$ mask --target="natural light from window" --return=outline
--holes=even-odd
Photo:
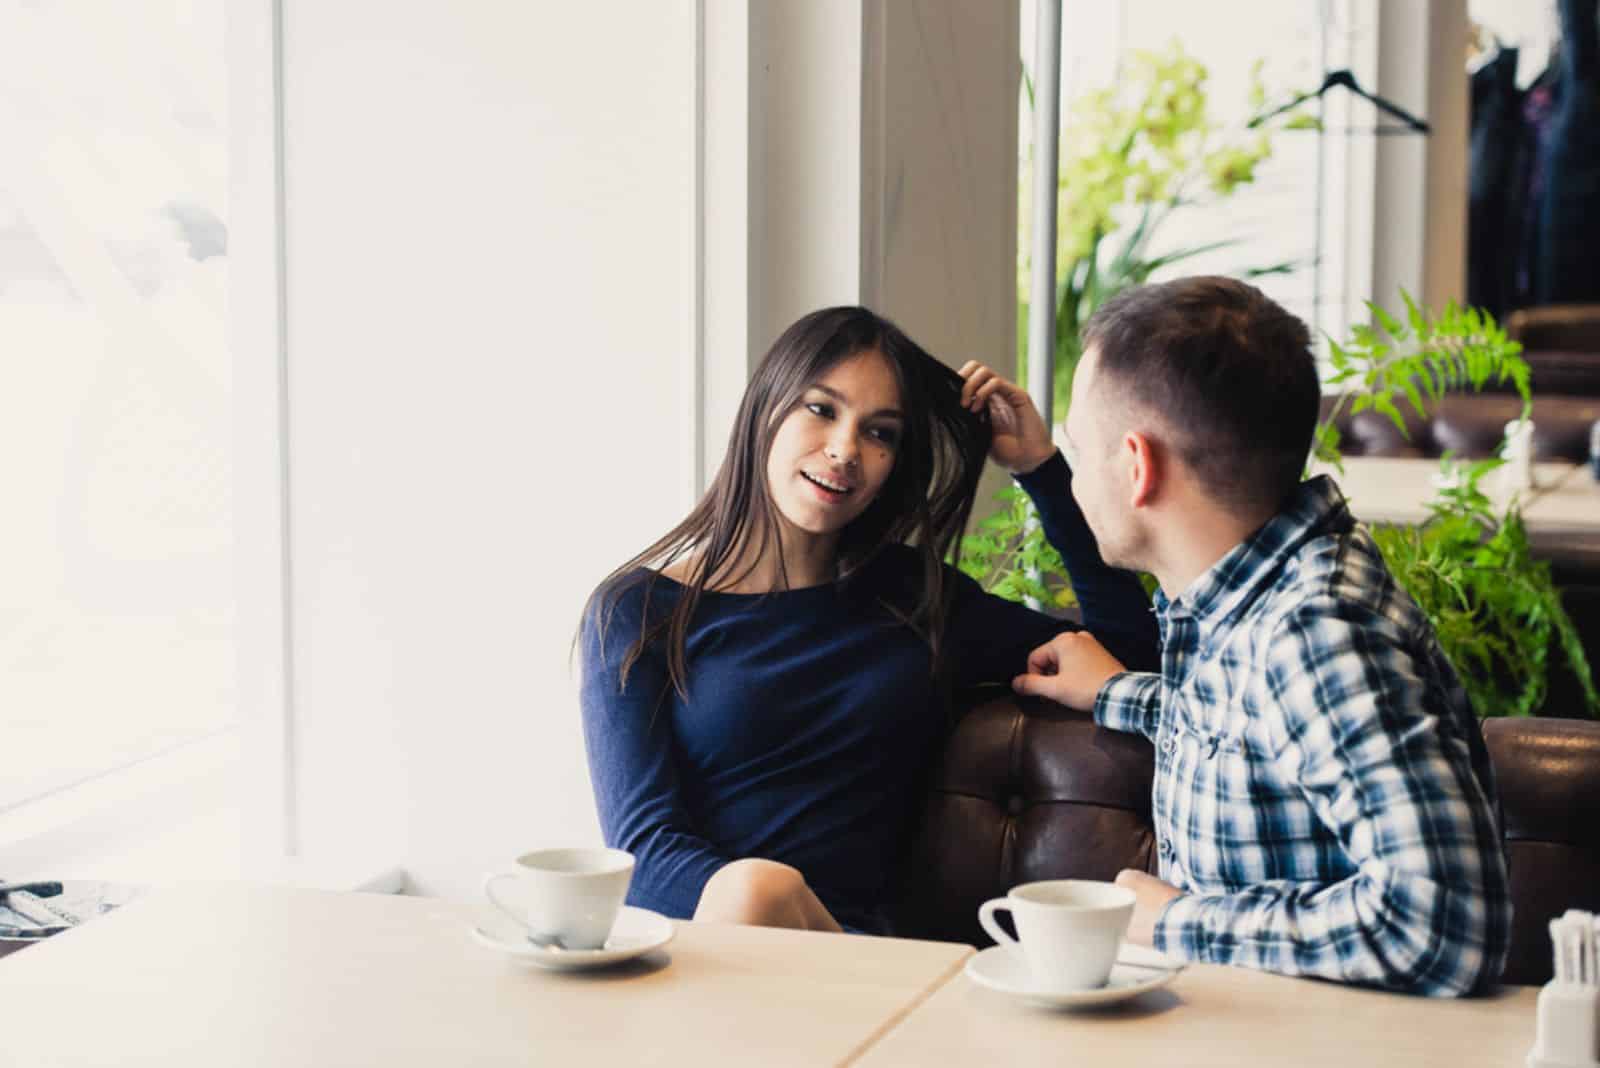
[[[0,1],[0,139],[6,155],[0,178],[0,480],[6,494],[0,568],[0,812],[231,726],[234,720],[232,610],[230,368],[226,347],[226,102],[222,4],[216,0]]]
[[[1178,0],[1064,0],[1062,18],[1063,154],[1070,152],[1079,115],[1073,105],[1086,94],[1118,82],[1133,51],[1168,54],[1175,47],[1207,68],[1203,91],[1217,129],[1208,145],[1254,138],[1244,125],[1261,110],[1250,98],[1252,69],[1259,61],[1268,107],[1318,87],[1325,71],[1354,65],[1354,51],[1377,32],[1372,8],[1358,0],[1291,0],[1272,4],[1251,0],[1218,0],[1199,4]],[[1203,272],[1241,275],[1271,267],[1255,283],[1321,332],[1340,334],[1359,316],[1364,293],[1347,292],[1345,198],[1350,141],[1348,100],[1334,95],[1324,118],[1332,127],[1325,136],[1309,129],[1277,132],[1271,139],[1272,155],[1256,169],[1255,180],[1220,200],[1195,187],[1191,203],[1161,215],[1148,244],[1151,258],[1185,249],[1213,247],[1154,272],[1153,281]],[[1022,3],[1022,55],[1030,69],[1034,59],[1033,4]],[[1021,145],[1027,167],[1032,117],[1024,110]],[[1029,209],[1026,195],[1019,206],[1026,226]],[[1357,114],[1361,125],[1372,126],[1371,116]],[[1126,235],[1118,233],[1111,244],[1117,248]],[[1132,210],[1122,217],[1131,226]]]

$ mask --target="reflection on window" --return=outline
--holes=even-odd
[[[1125,78],[1130,55],[1137,51],[1167,54],[1175,47],[1207,68],[1204,89],[1210,114],[1229,141],[1250,136],[1244,125],[1268,106],[1319,86],[1326,71],[1360,66],[1358,50],[1376,35],[1373,5],[1355,0],[1209,0],[1065,0],[1062,17],[1063,154],[1074,138],[1072,102]],[[1255,170],[1255,180],[1218,201],[1199,188],[1188,207],[1160,213],[1145,258],[1158,259],[1187,249],[1209,249],[1156,270],[1152,281],[1208,272],[1248,277],[1314,328],[1342,336],[1350,322],[1361,319],[1365,292],[1352,292],[1350,228],[1347,212],[1351,150],[1349,98],[1337,93],[1327,99],[1324,113],[1312,104],[1305,112],[1326,122],[1331,133],[1321,138],[1312,130],[1281,131],[1272,136],[1272,156]],[[1034,51],[1031,4],[1023,4],[1022,53],[1030,67]],[[1251,101],[1252,70],[1259,61],[1267,101]],[[1138,212],[1129,208],[1122,224],[1131,229]],[[1031,116],[1022,131],[1025,151],[1031,132]]]
[[[233,722],[229,363],[224,340],[227,234],[222,0],[141,0],[137,4],[55,0],[0,0],[0,135],[7,163],[0,170],[0,492],[0,809],[229,726]]]

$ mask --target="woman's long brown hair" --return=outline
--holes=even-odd
[[[825,308],[802,317],[778,338],[754,372],[735,419],[724,460],[709,488],[685,520],[608,576],[591,596],[584,612],[602,638],[622,595],[642,583],[642,628],[620,664],[621,687],[645,649],[662,642],[670,681],[681,697],[689,695],[684,647],[689,626],[709,580],[732,585],[746,577],[777,539],[779,516],[767,482],[766,459],[779,424],[802,402],[804,392],[840,363],[862,352],[877,351],[887,359],[897,380],[905,421],[894,467],[876,499],[840,533],[836,576],[848,583],[888,544],[909,544],[920,554],[922,583],[910,603],[888,606],[929,644],[935,677],[943,674],[946,597],[943,562],[951,557],[965,530],[990,441],[989,422],[960,405],[961,377],[917,346],[891,322],[860,306]],[[653,620],[649,605],[662,569],[692,553],[686,583],[670,613]],[[779,589],[789,588],[779,552]]]

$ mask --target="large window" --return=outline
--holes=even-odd
[[[0,633],[0,812],[222,729],[233,724],[230,370],[224,339],[227,247],[223,13],[221,0],[142,0],[132,3],[73,0],[0,0],[0,243]]]
[[[1064,0],[1062,18],[1063,157],[1070,151],[1080,114],[1072,105],[1085,94],[1117,83],[1135,50],[1164,53],[1175,46],[1205,66],[1208,111],[1220,126],[1212,142],[1247,139],[1246,121],[1277,102],[1318,87],[1328,70],[1359,68],[1378,31],[1371,0],[1287,0],[1281,3],[1235,0],[1194,3],[1181,0]],[[1195,188],[1197,204],[1164,214],[1148,248],[1152,256],[1200,246],[1217,246],[1158,271],[1154,280],[1202,272],[1238,275],[1268,267],[1280,268],[1257,279],[1257,284],[1321,333],[1343,336],[1351,322],[1364,320],[1362,277],[1347,209],[1353,155],[1368,154],[1376,114],[1368,107],[1352,108],[1349,94],[1335,92],[1304,110],[1327,128],[1280,131],[1272,137],[1272,156],[1257,169],[1255,179],[1220,201]],[[1030,67],[1034,57],[1032,1],[1022,3],[1024,62]],[[1252,71],[1258,63],[1268,100],[1251,100]],[[1024,116],[1022,144],[1026,154],[1031,136],[1031,117]],[[1134,211],[1122,217],[1131,227]]]

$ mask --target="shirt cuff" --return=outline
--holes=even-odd
[[[1155,950],[1188,960],[1205,961],[1207,938],[1203,924],[1206,900],[1200,895],[1186,894],[1169,901],[1157,919],[1152,940]]]
[[[1041,483],[1059,485],[1070,477],[1070,471],[1062,453],[1057,448],[1051,456],[1036,467],[1027,472],[1012,474],[1013,479],[1032,496],[1035,488]]]
[[[1124,671],[1114,675],[1103,684],[1096,697],[1093,710],[1094,720],[1101,726],[1127,733],[1137,733],[1153,739],[1159,707],[1160,674]]]

